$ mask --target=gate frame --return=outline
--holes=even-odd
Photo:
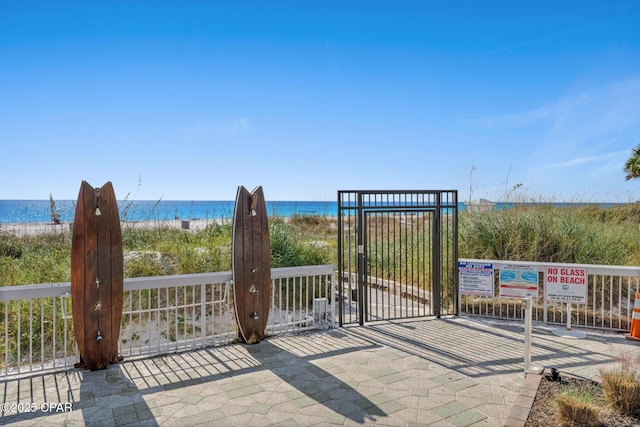
[[[452,289],[453,295],[453,314],[458,316],[459,304],[457,261],[458,257],[458,195],[457,190],[339,190],[337,194],[338,234],[338,287],[339,311],[338,315],[340,328],[344,323],[344,313],[343,305],[345,300],[342,283],[344,262],[343,241],[343,211],[355,211],[356,221],[357,259],[355,264],[357,276],[357,290],[358,324],[364,326],[366,315],[365,310],[366,264],[364,242],[365,211],[390,211],[396,209],[421,212],[429,211],[434,213],[433,264],[439,267],[432,270],[434,315],[440,319],[441,313],[442,274],[443,269],[442,260],[442,213],[445,209],[453,217],[451,274],[453,279]],[[374,204],[365,206],[365,196],[369,196],[368,203],[374,196]],[[384,198],[386,195],[386,200],[378,200],[378,197]]]

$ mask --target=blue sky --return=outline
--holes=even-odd
[[[305,1],[217,2],[193,1],[33,2],[0,3],[0,199],[76,199],[82,179],[96,186],[111,180],[120,199],[128,193],[137,200],[233,200],[238,185],[263,186],[268,200],[335,200],[337,190],[396,189],[458,189],[461,200],[484,198],[495,200],[592,201],[628,202],[640,198],[640,182],[626,182],[622,168],[632,148],[640,143],[640,1],[431,2],[359,2]]]

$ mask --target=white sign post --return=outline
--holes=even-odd
[[[531,367],[532,326],[533,299],[538,299],[538,270],[534,266],[519,264],[506,264],[501,266],[499,278],[500,297],[520,298],[522,302],[522,307],[524,310],[525,328],[524,345],[524,369],[525,373],[539,373],[543,370],[538,367]]]
[[[537,367],[531,366],[531,356],[532,334],[532,313],[533,309],[531,296],[523,299],[522,303],[525,310],[525,324],[524,355],[524,373],[534,373],[538,374],[542,372],[542,367]]]

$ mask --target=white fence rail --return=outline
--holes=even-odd
[[[232,342],[238,337],[233,302],[232,274],[228,272],[196,274],[124,279],[124,291],[123,318],[119,343],[121,355],[127,358],[165,353]],[[71,317],[70,282],[9,287],[0,287],[0,320],[2,324],[0,342],[0,376],[68,367],[79,361]],[[323,265],[272,269],[272,303],[267,329],[267,335],[333,326],[334,317],[335,276],[333,265]]]
[[[634,306],[635,292],[640,291],[640,267],[592,265],[584,264],[567,264],[532,262],[460,259],[461,262],[473,262],[492,263],[494,271],[494,297],[471,295],[459,295],[459,314],[512,319],[523,319],[524,312],[521,298],[500,298],[499,285],[500,270],[506,266],[527,266],[538,272],[538,286],[537,299],[533,299],[533,320],[546,323],[616,331],[628,331],[631,323],[631,316]],[[585,304],[549,301],[545,297],[545,279],[548,268],[565,268],[586,269],[587,277],[587,296]]]

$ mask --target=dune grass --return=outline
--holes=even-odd
[[[638,225],[640,221],[640,205],[634,204],[606,207],[598,205],[555,207],[549,204],[525,205],[509,209],[459,214],[459,257],[466,258],[616,265],[637,265],[640,260]],[[146,228],[123,227],[123,246],[125,257],[125,277],[131,277],[193,273],[231,270],[231,223],[213,223],[200,231],[171,229],[159,223]],[[9,286],[70,281],[70,261],[71,233],[48,233],[32,236],[16,236],[0,228],[0,286]],[[299,215],[287,218],[275,217],[270,219],[272,266],[279,267],[330,263],[337,264],[337,222],[335,217]],[[424,245],[418,241],[410,244]],[[397,242],[404,246],[408,242]]]
[[[232,264],[231,247],[232,227],[230,223],[212,223],[202,230],[185,230],[168,228],[161,221],[146,227],[130,227],[126,223],[123,227],[123,248],[125,264],[125,277],[133,277],[225,271],[230,271]],[[44,233],[37,235],[20,236],[4,231],[0,228],[0,286],[12,286],[29,284],[70,282],[71,254],[71,232]],[[294,216],[289,218],[270,218],[270,228],[272,267],[282,267],[331,263],[335,258],[330,236],[335,234],[330,217],[310,217]]]
[[[581,206],[555,207],[549,204],[539,205],[520,205],[510,209],[477,213],[460,213],[459,236],[459,252],[461,257],[468,258],[546,262],[576,263],[614,265],[635,265],[640,259],[638,245],[639,241],[638,228],[640,221],[640,206],[633,204],[605,208],[597,205]]]
[[[30,284],[64,282],[70,280],[71,240],[71,233],[55,234],[45,234],[33,236],[18,236],[5,232],[0,227],[0,286],[8,286]]]

